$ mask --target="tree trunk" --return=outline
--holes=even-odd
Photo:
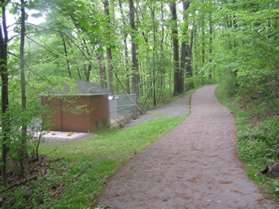
[[[199,66],[200,62],[193,60],[197,58],[198,50],[198,40],[199,36],[198,31],[198,27],[197,18],[194,11],[193,19],[192,22],[191,39],[190,44],[192,61],[191,65],[192,71],[192,75],[198,74],[197,73]],[[200,60],[199,56],[198,59],[199,60]]]
[[[124,38],[124,47],[125,61],[126,77],[126,90],[129,95],[130,92],[130,74],[129,59],[128,46],[127,37],[127,33]]]
[[[129,57],[128,46],[127,37],[128,35],[124,28],[123,33],[123,39],[124,49],[124,53],[125,59],[124,57],[126,76],[126,90],[129,95],[130,92],[130,74],[129,61]],[[122,2],[123,1],[119,0],[119,5],[122,21],[122,22],[125,28],[126,24],[127,26],[125,19],[124,11],[123,10]]]
[[[133,0],[129,0],[129,8],[130,26],[132,31],[131,34],[131,40],[132,62],[132,90],[138,97],[139,95],[139,84],[140,80],[139,73],[139,68],[138,63],[137,52],[136,33],[137,30],[135,24],[135,11],[134,4]]]
[[[25,67],[25,54],[24,56],[25,48],[25,35],[26,31],[25,20],[26,13],[25,12],[25,0],[20,0],[21,5],[21,9],[20,28],[21,26],[20,35],[20,74],[21,94],[21,100],[22,112],[25,113],[26,111],[27,102],[26,93],[26,88]],[[20,173],[23,177],[24,175],[24,161],[27,156],[27,127],[26,120],[24,117],[22,120],[21,141],[21,147],[19,148],[20,158]]]
[[[79,67],[77,67],[77,71],[78,77],[81,81],[82,77],[81,72]]]
[[[103,50],[101,49],[100,48],[97,52],[97,57],[99,68],[99,73],[100,85],[105,88],[107,87],[106,76],[106,69],[104,63],[104,59]]]
[[[180,65],[179,62],[179,45],[178,34],[177,17],[176,4],[176,0],[175,2],[169,3],[172,19],[171,27],[172,33],[173,52],[173,56],[174,74],[174,89],[173,94],[176,95],[183,93],[184,89],[184,86],[182,82]]]
[[[68,56],[68,51],[65,39],[63,34],[61,32],[60,35],[62,40],[64,52],[66,64],[68,74],[69,78],[72,78],[72,75],[71,68]]]
[[[8,59],[8,50],[7,52],[8,44],[8,33],[6,21],[6,7],[5,2],[6,1],[2,0],[0,2],[2,5],[1,9],[2,11],[2,19],[0,27],[0,70],[2,86],[1,91],[1,109],[2,135],[3,133],[2,140],[2,169],[3,181],[6,186],[7,180],[7,169],[8,142],[10,138],[10,123],[8,114],[9,100],[9,87],[8,66],[7,67]]]
[[[112,54],[112,50],[110,41],[111,37],[111,31],[110,33],[111,27],[111,19],[110,15],[109,2],[108,0],[104,0],[103,2],[104,6],[104,10],[107,17],[108,34],[108,38],[107,43],[108,41],[106,52],[107,56],[108,68],[108,87],[110,91],[113,91],[113,73]]]
[[[209,74],[209,78],[211,81],[212,77],[212,66],[213,68],[212,64],[213,48],[213,27],[212,16],[212,12],[210,12],[209,15],[209,62],[211,65],[210,64]]]
[[[202,20],[201,24],[202,36],[202,68],[205,64],[205,18],[203,13],[201,18],[202,18],[201,22]],[[204,12],[203,10],[202,12]]]
[[[190,44],[188,44],[188,22],[187,17],[188,19],[187,11],[190,5],[190,3],[188,0],[184,0],[183,3],[183,25],[181,49],[181,55],[180,64],[181,70],[183,75],[181,75],[184,83],[184,78],[183,80],[185,73],[188,77],[189,73],[190,75],[189,68],[191,60],[190,51]]]
[[[163,92],[163,87],[165,83],[165,65],[164,67],[165,59],[164,48],[165,34],[164,21],[165,16],[164,11],[164,5],[162,1],[160,6],[161,18],[161,32],[160,49],[160,81],[160,89],[161,91],[160,96],[162,96]]]
[[[156,62],[157,56],[157,45],[156,36],[157,30],[156,26],[155,11],[155,5],[151,5],[151,13],[153,29],[153,47],[152,64],[152,79],[153,97],[153,106],[155,106],[157,105],[156,90],[156,72],[157,66]]]
[[[90,80],[91,73],[92,69],[92,65],[90,64],[84,64],[84,72],[85,80],[89,82]]]
[[[90,81],[91,74],[92,70],[92,63],[91,59],[88,59],[89,63],[88,64],[84,64],[84,68],[83,73],[86,81]],[[86,39],[82,37],[81,39],[82,43],[81,41],[83,47],[85,50],[87,55],[84,56],[88,58],[89,58],[93,55],[92,54],[87,44]]]

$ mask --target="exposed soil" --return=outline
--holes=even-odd
[[[144,114],[140,116],[136,119],[135,120],[131,120],[126,126],[127,127],[131,127],[145,122],[151,120],[157,119],[163,117],[175,117],[180,116],[187,113],[189,110],[189,101],[190,97],[189,95],[185,95],[177,98],[173,101],[169,103],[158,108],[153,109],[148,111]]]
[[[229,110],[217,102],[214,94],[215,86],[207,86],[200,89],[194,93],[192,100],[192,113],[181,125],[162,137],[155,143],[137,156],[121,169],[117,173],[108,184],[103,194],[99,200],[100,205],[108,206],[113,209],[273,209],[278,208],[270,201],[265,199],[254,184],[247,178],[235,153],[235,129],[234,120]]]
[[[47,172],[49,165],[50,162],[48,158],[44,156],[40,156],[37,160],[30,157],[30,159],[25,159],[24,168],[24,176],[20,175],[19,171],[19,165],[15,165],[14,162],[13,163],[11,159],[8,159],[7,180],[7,188],[3,189],[6,190],[16,188],[16,187],[29,182],[29,181],[37,179],[37,177],[42,176],[44,176]],[[1,178],[0,180],[0,184],[2,184],[2,173],[0,173]],[[14,166],[18,166],[18,167],[16,167]]]

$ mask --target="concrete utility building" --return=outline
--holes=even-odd
[[[109,125],[109,106],[108,95],[111,93],[106,89],[102,88],[96,84],[84,81],[77,81],[76,85],[72,87],[66,84],[65,85],[63,90],[51,90],[50,92],[41,95],[41,100],[43,105],[45,105],[48,110],[48,113],[43,115],[43,121],[44,127],[49,130],[54,131],[81,132],[90,132],[102,127],[105,127]]]

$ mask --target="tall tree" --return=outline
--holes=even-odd
[[[194,9],[192,17],[192,25],[190,42],[191,50],[192,64],[191,62],[192,70],[192,74],[194,77],[196,73],[197,75],[198,63],[200,61],[197,61],[198,59],[197,55],[198,51],[198,37],[199,39],[198,32],[198,20],[197,16],[196,9]]]
[[[160,4],[160,20],[161,30],[160,51],[160,63],[159,67],[160,73],[160,83],[161,95],[163,92],[163,88],[165,81],[165,64],[164,66],[165,60],[165,52],[164,54],[165,46],[165,28],[164,24],[165,18],[164,4],[162,1]]]
[[[150,6],[152,22],[153,41],[153,45],[152,64],[152,80],[153,98],[153,106],[156,106],[157,104],[156,86],[156,81],[157,59],[157,32],[156,17],[155,10],[156,10],[155,6],[156,6],[154,2],[152,2],[151,6]]]
[[[25,0],[20,0],[20,9],[21,13],[20,22],[20,71],[21,94],[21,103],[23,115],[26,111],[27,106],[26,89],[25,66],[25,39],[26,31],[25,18],[26,20],[25,5],[26,4]],[[21,139],[21,145],[19,149],[20,151],[20,171],[21,175],[24,175],[24,161],[27,156],[27,126],[26,121],[24,116],[22,120]]]
[[[139,95],[139,85],[140,81],[139,68],[137,54],[137,46],[136,39],[137,29],[135,23],[135,11],[134,2],[133,0],[129,0],[129,13],[131,32],[131,42],[132,60],[132,71],[133,69],[132,76],[132,90],[138,97]]]
[[[189,41],[188,32],[188,16],[187,11],[190,5],[190,4],[189,0],[184,0],[183,3],[183,23],[182,34],[181,53],[180,57],[181,55],[180,64],[183,75],[186,72],[187,75],[191,74],[191,70],[189,68],[191,64],[191,49]]]
[[[212,64],[213,48],[213,28],[212,13],[212,0],[210,0],[210,4],[211,8],[210,6],[209,17],[209,63]],[[212,69],[209,69],[209,79],[212,79]],[[210,65],[210,68],[212,68],[212,65]]]
[[[204,13],[205,11],[204,6],[205,2],[204,0],[202,1],[201,18],[201,40],[202,38],[201,43],[202,41],[201,46],[202,44],[201,48],[202,58],[201,56],[202,68],[205,64],[206,60],[205,55],[206,57],[205,53],[205,49],[206,45],[205,40],[205,15]]]
[[[97,57],[99,69],[99,75],[100,85],[103,87],[107,87],[107,83],[106,80],[107,82],[106,73],[106,68],[104,64],[104,53],[102,47],[99,47],[97,50],[96,55],[97,53]]]
[[[68,50],[65,38],[63,33],[61,31],[60,34],[62,40],[64,52],[66,64],[66,66],[69,78],[70,78],[74,77],[72,75],[71,67],[68,54]]]
[[[3,160],[2,168],[2,172],[4,183],[6,184],[7,177],[6,173],[7,173],[6,167],[7,169],[8,142],[10,138],[9,134],[10,132],[10,123],[8,115],[9,101],[9,84],[8,61],[8,42],[9,38],[8,35],[8,31],[6,15],[6,7],[9,1],[3,0],[0,1],[1,10],[1,14],[0,35],[0,70],[2,86],[1,91],[2,89],[1,96],[1,111],[2,139],[2,162]]]
[[[124,53],[125,70],[126,72],[126,89],[127,93],[130,93],[130,74],[129,59],[128,42],[127,37],[128,39],[128,34],[126,28],[125,28],[127,25],[123,8],[122,0],[119,0],[119,7],[121,15],[122,22],[123,26],[123,32],[122,30],[123,35]]]
[[[107,18],[107,30],[108,34],[107,46],[106,52],[107,56],[108,68],[108,87],[112,92],[113,90],[113,67],[112,58],[113,60],[112,53],[111,33],[112,27],[111,22],[110,9],[109,0],[104,0],[103,2],[104,6],[104,10]]]
[[[173,51],[173,58],[174,78],[174,90],[173,94],[176,95],[183,93],[184,89],[183,78],[182,80],[183,74],[180,67],[179,58],[179,46],[178,31],[177,16],[176,1],[172,1],[169,5],[171,13],[171,21],[172,19],[171,26],[172,35]]]

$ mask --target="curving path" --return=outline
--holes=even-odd
[[[112,209],[273,209],[277,208],[271,201],[264,199],[262,195],[254,184],[248,180],[238,160],[235,155],[235,131],[234,120],[229,110],[217,102],[214,94],[215,90],[215,86],[205,86],[194,93],[192,100],[192,112],[185,122],[180,125],[169,133],[163,136],[154,144],[138,155],[112,177],[99,201],[100,205],[104,205]]]

